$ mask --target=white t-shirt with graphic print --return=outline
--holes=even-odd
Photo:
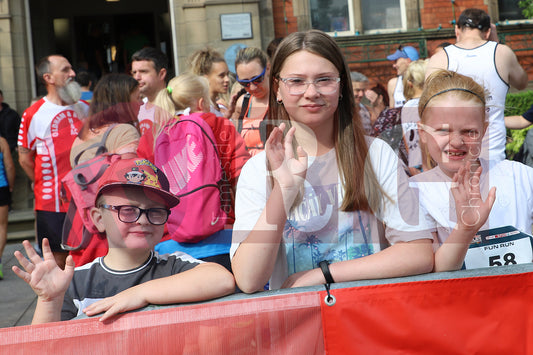
[[[290,274],[318,267],[318,263],[323,260],[334,262],[354,259],[379,252],[389,244],[427,238],[431,238],[425,216],[418,211],[418,202],[413,191],[409,189],[407,177],[398,162],[397,156],[383,140],[369,138],[370,145],[369,154],[379,183],[390,199],[385,199],[379,217],[365,211],[343,212],[339,210],[343,194],[343,188],[340,182],[334,149],[322,156],[316,157],[309,157],[302,201],[291,210],[285,226],[274,270],[269,283],[271,289],[278,289]],[[264,208],[270,192],[270,185],[266,167],[266,153],[261,152],[246,163],[242,170],[238,183],[236,201],[236,220],[234,225],[232,247],[229,255],[233,257],[240,243],[254,227]]]

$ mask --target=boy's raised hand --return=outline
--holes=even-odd
[[[64,295],[73,277],[75,265],[71,256],[67,257],[64,271],[57,265],[50,247],[48,239],[44,238],[42,244],[43,260],[37,253],[31,245],[26,239],[23,243],[28,259],[19,251],[15,251],[14,255],[23,269],[16,266],[12,267],[13,272],[30,286],[39,298],[40,300],[45,302],[59,300],[63,301]]]

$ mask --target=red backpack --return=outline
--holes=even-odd
[[[180,203],[172,209],[167,225],[171,238],[179,242],[192,243],[198,242],[218,231],[224,229],[227,219],[227,212],[231,202],[230,184],[225,176],[216,147],[214,135],[211,129],[198,112],[187,116],[181,116],[179,120],[167,125],[159,135],[156,140],[154,151],[154,162],[166,175],[170,184],[170,191],[180,198]]]
[[[99,232],[93,222],[90,215],[90,210],[94,206],[99,180],[102,175],[112,162],[120,159],[120,155],[116,154],[108,154],[105,145],[108,135],[114,126],[111,126],[104,134],[101,140],[88,147],[87,150],[97,148],[95,157],[78,165],[78,162],[83,152],[82,150],[74,159],[75,166],[62,180],[62,195],[69,202],[69,206],[63,226],[62,237],[62,249],[72,251],[85,248],[89,244],[91,237]]]

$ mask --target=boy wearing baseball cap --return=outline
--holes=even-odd
[[[43,261],[27,241],[22,242],[29,259],[16,250],[15,255],[24,271],[15,265],[12,270],[31,286],[38,298],[32,324],[37,324],[71,319],[83,313],[90,316],[105,312],[100,320],[104,321],[115,314],[143,307],[149,304],[168,304],[201,301],[223,296],[234,292],[235,286],[233,275],[220,265],[213,263],[205,263],[179,252],[171,254],[159,255],[152,248],[161,240],[171,208],[179,204],[179,199],[169,192],[169,184],[165,175],[147,159],[120,159],[109,167],[100,180],[94,208],[91,211],[91,216],[97,228],[106,235],[110,249],[106,255],[76,269],[71,256],[67,258],[65,269],[61,270],[56,264],[47,239],[43,240]]]

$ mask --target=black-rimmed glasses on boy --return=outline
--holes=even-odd
[[[133,223],[137,221],[144,212],[149,222],[154,225],[162,225],[166,223],[171,212],[169,209],[161,208],[155,208],[143,209],[136,206],[124,205],[116,206],[103,204],[98,207],[110,210],[117,211],[119,220],[125,223]]]

